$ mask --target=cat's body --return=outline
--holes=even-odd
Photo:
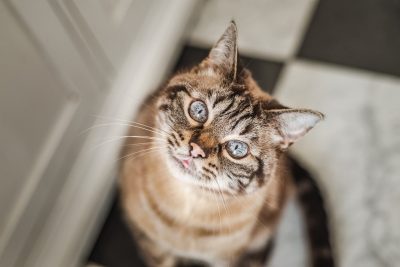
[[[290,169],[284,150],[317,123],[323,117],[320,113],[308,110],[287,109],[261,90],[251,77],[249,71],[237,68],[236,26],[233,22],[211,52],[209,57],[194,69],[174,76],[168,83],[144,104],[129,133],[131,137],[124,148],[120,176],[120,185],[122,204],[127,220],[149,266],[175,266],[183,261],[198,261],[214,266],[263,266],[259,259],[248,257],[263,251],[273,236],[286,200],[294,191]]]
[[[195,185],[187,184],[177,179],[168,171],[168,167],[159,153],[147,153],[138,159],[128,160],[121,171],[122,178],[121,183],[122,202],[129,219],[140,222],[137,230],[145,233],[151,239],[159,241],[162,250],[169,251],[184,258],[201,259],[210,262],[228,262],[232,256],[236,256],[248,250],[257,251],[263,248],[272,236],[289,189],[284,156],[280,160],[280,166],[271,180],[269,185],[253,193],[234,198],[213,190],[199,189]],[[129,135],[143,135],[146,133],[141,130],[133,129]],[[137,148],[130,148],[125,153],[136,153]],[[150,121],[139,118],[138,122],[149,124]],[[151,114],[149,106],[142,114]],[[150,144],[142,148],[148,150]],[[155,244],[151,244],[151,249],[154,250]]]

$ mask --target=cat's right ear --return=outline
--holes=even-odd
[[[322,113],[313,110],[305,109],[278,109],[276,110],[271,110],[267,111],[268,119],[268,124],[273,127],[272,141],[283,149],[287,148],[302,137],[310,130],[320,121],[325,117]]]
[[[208,56],[200,65],[203,68],[211,68],[211,72],[213,70],[223,74],[227,79],[233,82],[236,79],[237,69],[238,54],[237,47],[237,28],[235,22],[232,20],[227,28],[223,34],[218,41],[211,50]]]

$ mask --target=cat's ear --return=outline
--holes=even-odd
[[[213,67],[219,69],[229,80],[233,81],[236,79],[237,69],[238,54],[237,47],[237,28],[235,22],[232,20],[227,28],[223,34],[218,41],[211,50],[208,57],[205,61]]]
[[[288,147],[306,134],[310,130],[320,121],[324,118],[323,114],[319,112],[307,109],[280,109],[278,110],[270,110],[266,112],[268,116],[273,125],[274,130],[272,138],[273,138],[273,142],[277,144],[283,149]]]

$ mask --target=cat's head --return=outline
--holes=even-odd
[[[232,194],[250,193],[266,184],[275,171],[280,155],[285,149],[311,129],[324,117],[321,113],[306,109],[290,109],[281,105],[269,95],[261,91],[249,72],[238,65],[237,38],[237,29],[235,23],[231,22],[221,38],[211,50],[207,58],[198,65],[190,70],[173,76],[159,96],[157,103],[158,110],[157,127],[168,133],[165,142],[169,152],[164,155],[169,167],[173,174],[177,177],[206,189],[219,190]]]

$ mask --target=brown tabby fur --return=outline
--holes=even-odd
[[[288,170],[288,162],[284,152],[286,148],[313,127],[323,117],[319,112],[303,109],[289,109],[281,105],[269,95],[261,90],[248,71],[237,65],[236,25],[232,22],[207,58],[195,68],[176,75],[162,88],[144,104],[131,128],[123,153],[124,158],[120,172],[120,186],[123,208],[130,226],[149,266],[174,266],[183,261],[203,262],[211,266],[262,266],[261,262],[243,261],[249,253],[257,252],[267,245],[274,233],[286,200],[293,192],[292,179]],[[249,154],[242,159],[234,159],[225,151],[224,142],[239,138],[249,144]],[[198,98],[207,104],[209,119],[204,123],[197,123],[187,112],[190,103]],[[191,168],[184,168],[176,158],[180,155],[190,156],[191,142],[196,142],[203,150],[207,157],[192,159]],[[294,131],[288,125],[299,125]]]

